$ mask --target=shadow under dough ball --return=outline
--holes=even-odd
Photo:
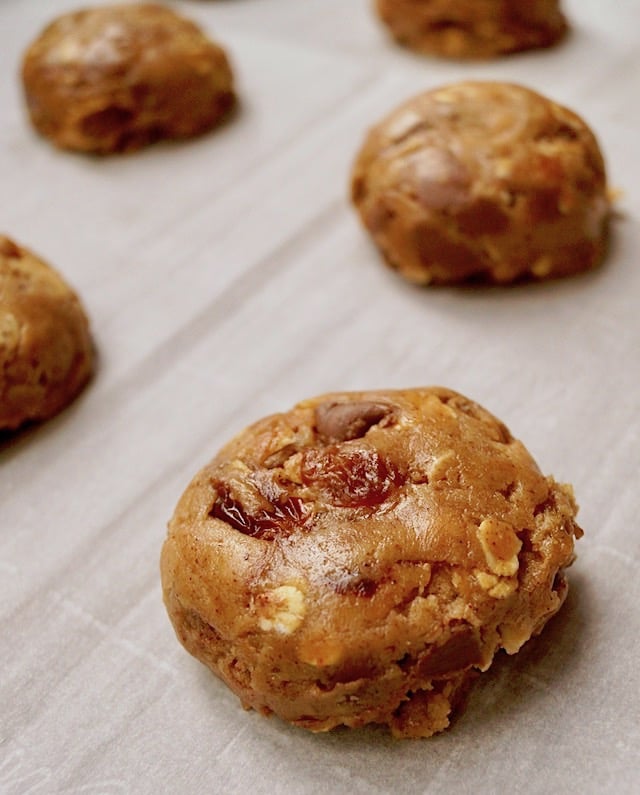
[[[43,420],[56,414],[74,398],[89,379],[93,366],[93,351],[87,317],[77,296],[54,270],[32,253],[0,234],[0,430],[12,430],[29,421]]]
[[[459,59],[490,58],[520,51],[551,46],[564,37],[568,28],[558,0],[376,0],[376,8],[379,16],[399,43],[421,53]]]
[[[160,139],[183,139],[201,134],[218,124],[235,103],[231,66],[223,49],[208,39],[194,23],[181,17],[168,8],[153,4],[101,6],[66,14],[53,21],[28,48],[23,59],[22,78],[29,115],[35,128],[61,148],[102,154],[136,149]]]
[[[352,199],[364,224],[389,265],[408,280],[420,284],[443,284],[475,280],[502,284],[524,279],[542,279],[573,274],[595,267],[605,255],[610,211],[604,162],[597,140],[583,120],[574,112],[523,86],[493,82],[463,82],[429,91],[407,101],[370,130],[358,154],[352,172]]]
[[[477,673],[488,669],[500,648],[512,655],[560,609],[568,590],[563,570],[573,561],[574,539],[583,534],[574,519],[577,510],[570,488],[542,475],[523,445],[492,414],[457,393],[440,387],[404,390],[329,394],[302,402],[289,411],[262,419],[239,434],[191,482],[176,508],[162,552],[161,567],[164,601],[180,642],[237,693],[244,705],[318,733],[340,725],[384,724],[398,737],[426,737],[446,728]]]

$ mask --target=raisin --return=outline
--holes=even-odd
[[[218,519],[226,523],[239,532],[258,539],[273,540],[278,537],[286,537],[302,527],[307,517],[303,502],[299,497],[286,497],[275,502],[268,508],[261,509],[255,514],[248,513],[240,502],[232,497],[228,488],[224,483],[215,484],[218,495],[209,513],[210,517]]]
[[[330,445],[323,449],[310,449],[304,452],[301,468],[301,477],[304,484],[318,489],[323,497],[333,504],[340,507],[373,507],[383,502],[395,488],[401,485],[404,479],[395,465],[372,448],[356,448],[338,445]]]

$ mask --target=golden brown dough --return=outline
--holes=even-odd
[[[73,399],[89,379],[93,364],[93,353],[87,318],[77,296],[53,269],[33,254],[0,234],[0,430],[14,429],[28,421],[45,419],[57,413]]]
[[[564,37],[568,27],[558,0],[376,0],[377,12],[397,41],[419,52],[457,59],[488,58],[530,49],[550,47]]]
[[[570,110],[520,85],[489,82],[463,82],[428,91],[404,103],[370,130],[357,157],[352,174],[352,199],[362,220],[389,265],[410,281],[420,284],[454,283],[471,279],[501,283],[527,278],[541,279],[574,274],[597,265],[605,254],[609,211],[604,160],[595,137],[583,120]]]
[[[397,737],[423,737],[445,729],[476,673],[487,669],[499,648],[514,654],[560,608],[568,589],[563,570],[572,563],[574,539],[582,534],[574,519],[576,508],[571,489],[543,476],[526,450],[497,419],[473,402],[444,388],[330,394],[304,401],[288,412],[264,418],[238,435],[192,481],[177,506],[162,553],[161,568],[165,603],[180,642],[234,690],[244,705],[314,731],[324,731],[340,725],[386,724]]]
[[[159,139],[182,139],[201,134],[216,125],[234,105],[232,72],[224,50],[208,39],[194,23],[179,16],[167,7],[152,4],[102,6],[63,15],[47,26],[25,53],[22,71],[24,89],[31,121],[38,131],[62,148],[86,152],[105,153],[136,149]]]

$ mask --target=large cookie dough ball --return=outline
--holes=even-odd
[[[567,24],[558,0],[376,0],[377,12],[398,42],[422,53],[453,58],[488,58],[525,50],[548,47],[559,41],[567,32]]]
[[[397,736],[428,736],[445,728],[475,674],[488,668],[500,648],[514,654],[560,608],[568,589],[563,570],[573,561],[574,537],[580,536],[571,489],[543,476],[526,450],[499,421],[470,400],[443,388],[332,394],[305,401],[286,413],[269,416],[238,435],[193,479],[177,506],[162,553],[161,569],[165,603],[176,632],[185,647],[227,683],[245,705],[316,732],[343,725],[387,724]]]
[[[57,413],[75,397],[90,377],[93,364],[93,353],[87,318],[77,296],[54,270],[32,253],[0,234],[0,430],[14,429],[28,421],[45,419]]]
[[[428,91],[402,104],[369,132],[358,155],[352,172],[352,198],[364,224],[389,265],[409,280],[420,284],[461,282],[469,279],[500,283],[522,279],[564,276],[586,270],[599,263],[605,254],[609,208],[604,161],[594,135],[578,115],[539,94],[518,85],[488,82],[465,82]]]
[[[181,139],[201,134],[216,125],[234,104],[231,68],[223,49],[208,39],[194,23],[179,16],[168,8],[152,4],[102,6],[66,14],[53,21],[30,46],[24,57],[22,73],[25,94],[31,120],[38,131],[62,148],[87,152],[104,153],[136,149],[159,139]]]

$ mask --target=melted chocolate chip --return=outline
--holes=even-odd
[[[444,263],[448,270],[454,272],[458,278],[466,278],[477,272],[483,272],[486,264],[481,254],[469,246],[451,239],[435,227],[427,224],[418,224],[414,231],[414,243],[419,255],[421,263],[429,268],[433,266],[442,267]]]
[[[473,236],[502,234],[509,229],[509,221],[508,217],[497,204],[487,199],[479,198],[458,212],[456,218],[460,228],[464,234]]]
[[[364,436],[369,429],[390,414],[392,410],[389,406],[369,401],[358,401],[342,403],[333,402],[320,404],[315,410],[315,421],[318,434],[323,440],[336,442],[347,441]]]
[[[468,204],[471,181],[468,169],[453,153],[446,149],[427,146],[407,156],[403,175],[408,184],[414,185],[416,198],[423,207],[438,211],[459,208]]]
[[[482,648],[474,630],[464,628],[454,632],[449,640],[442,646],[433,648],[420,657],[417,668],[420,676],[425,677],[440,676],[463,670],[471,666],[482,663]]]

